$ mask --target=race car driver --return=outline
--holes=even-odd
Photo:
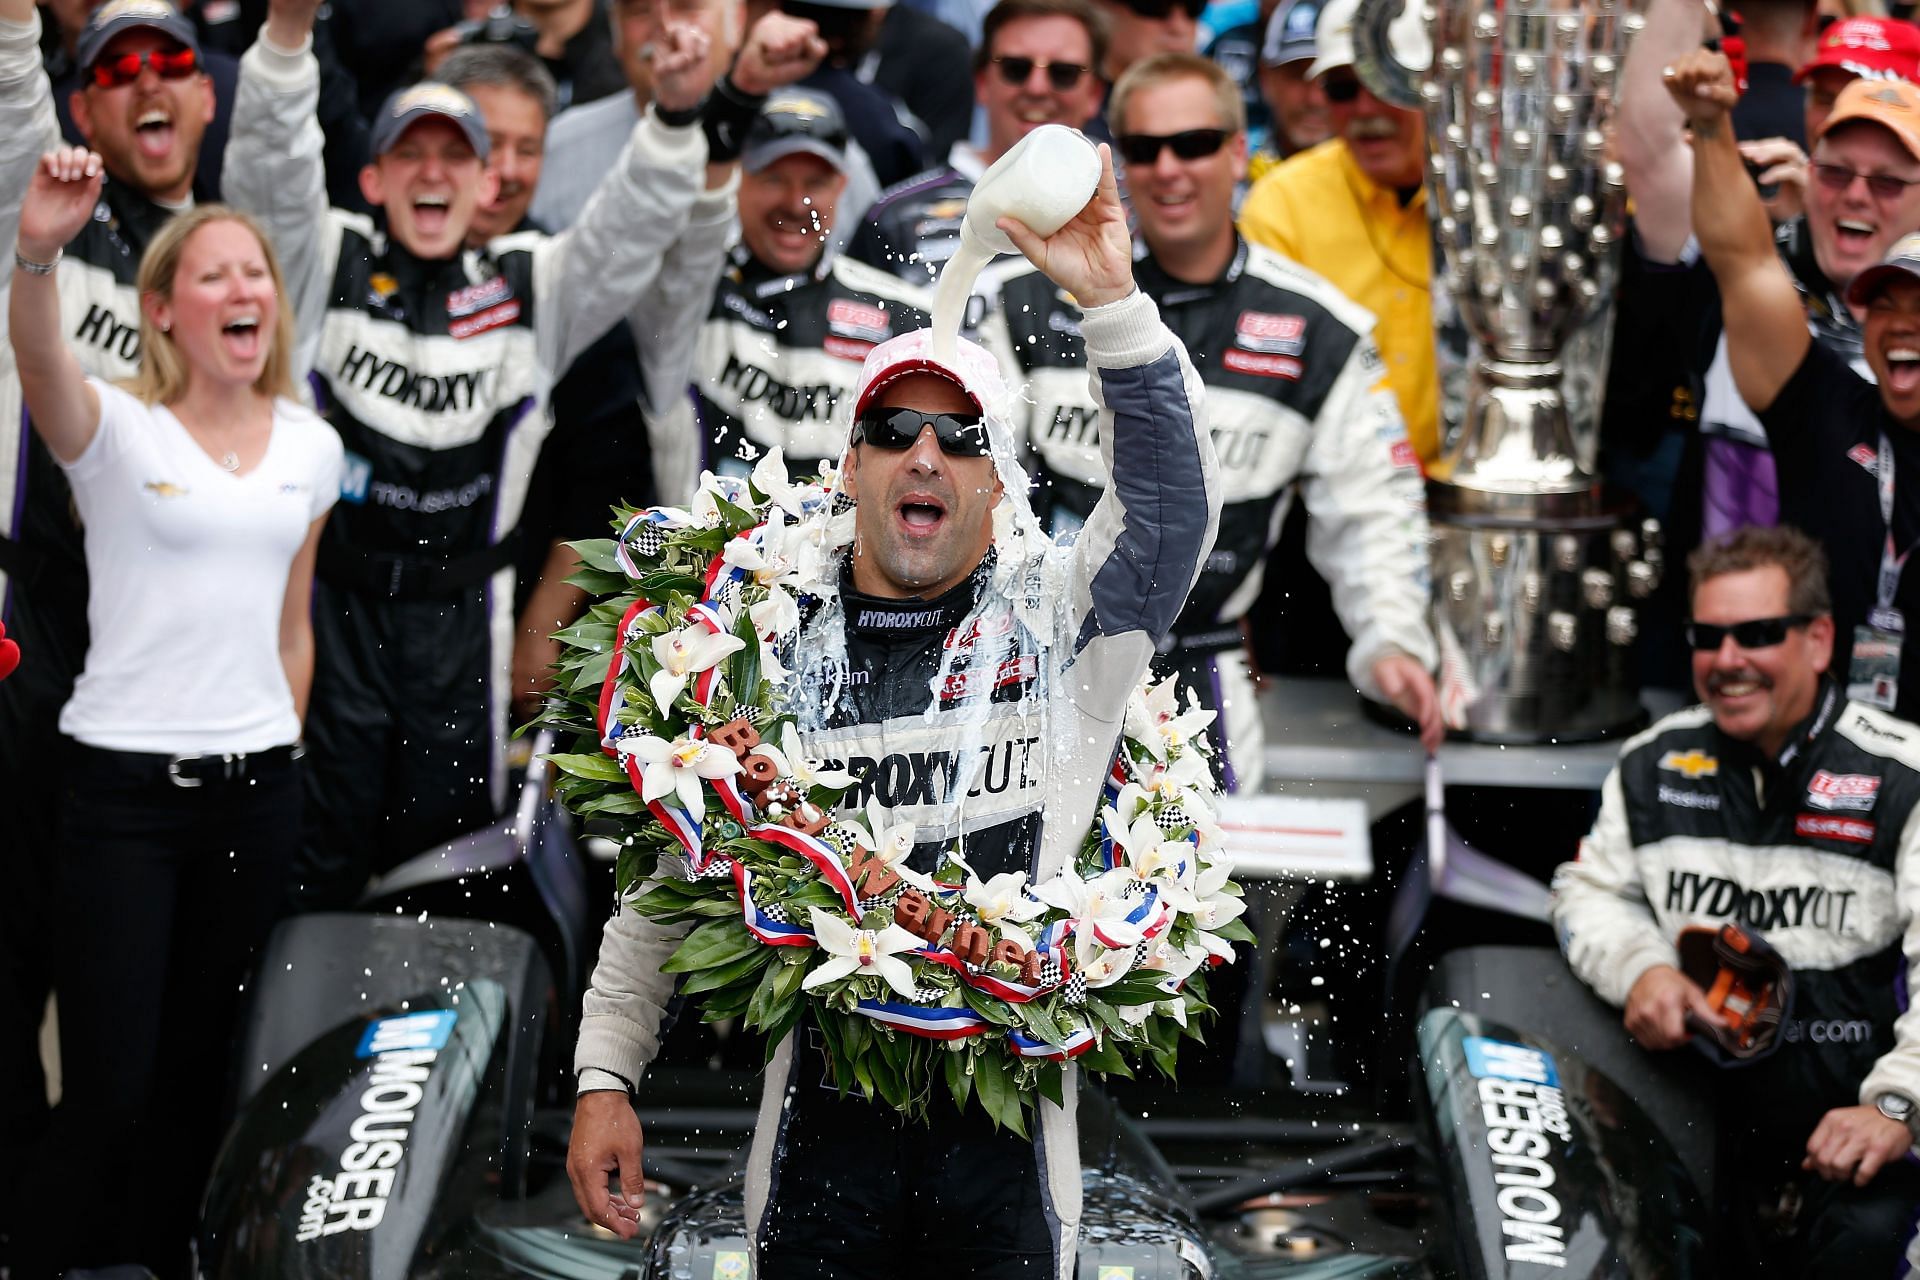
[[[279,239],[318,403],[348,448],[348,480],[321,552],[315,608],[318,660],[307,732],[311,820],[290,892],[300,908],[351,903],[369,874],[493,817],[502,803],[516,524],[547,421],[546,402],[554,380],[590,342],[626,315],[643,342],[692,326],[712,283],[685,278],[698,250],[675,251],[684,235],[708,236],[734,195],[726,165],[709,169],[697,111],[711,82],[703,32],[673,25],[655,50],[659,94],[581,221],[565,233],[504,236],[478,252],[463,248],[468,226],[492,179],[484,167],[489,143],[478,108],[460,92],[432,81],[394,93],[374,121],[362,189],[386,225],[309,202],[303,227]],[[311,81],[318,69],[306,58],[288,83]]]
[[[1834,637],[1824,552],[1805,534],[1785,526],[1743,529],[1690,555],[1692,675],[1702,704],[1671,715],[1627,743],[1603,787],[1600,813],[1577,858],[1554,874],[1553,916],[1571,966],[1601,997],[1623,1007],[1626,1030],[1655,1053],[1685,1045],[1693,1031],[1738,1021],[1740,1002],[1718,1007],[1679,966],[1684,936],[1731,921],[1759,934],[1791,967],[1792,1001],[1771,1054],[1721,1075],[1715,1097],[1722,1150],[1716,1165],[1727,1274],[1849,1278],[1903,1274],[1920,1256],[1912,1241],[1920,1198],[1920,1170],[1908,1156],[1920,1131],[1920,1012],[1908,1010],[1903,993],[1920,983],[1920,951],[1909,941],[1920,906],[1920,730],[1873,707],[1847,700],[1828,672]]]
[[[868,351],[891,336],[925,324],[926,295],[896,278],[831,252],[827,245],[845,183],[846,125],[838,105],[823,92],[795,87],[769,96],[744,139],[739,199],[741,232],[712,300],[694,359],[694,401],[706,466],[721,473],[747,474],[760,454],[779,446],[796,474],[838,456],[850,427],[853,382]],[[668,486],[664,466],[656,460],[666,498],[680,500]]]
[[[856,382],[854,429],[842,473],[857,506],[854,550],[835,568],[840,595],[805,622],[793,645],[804,746],[824,758],[884,760],[862,784],[924,838],[910,858],[924,866],[955,836],[981,875],[1020,867],[1045,876],[1068,864],[1088,827],[1126,700],[1198,574],[1216,527],[1219,493],[1196,374],[1131,277],[1129,240],[1109,161],[1097,195],[1071,223],[1045,241],[1002,218],[1019,249],[1082,301],[1089,367],[1113,457],[1153,458],[1153,467],[1124,468],[1073,546],[1047,543],[1027,507],[1006,388],[990,355],[964,340],[954,361],[935,361],[928,332],[906,333],[874,349]],[[1071,1070],[1063,1108],[1043,1101],[1033,1141],[990,1129],[979,1113],[936,1112],[929,1124],[901,1121],[891,1110],[819,1087],[825,1062],[799,1035],[779,1046],[769,1066],[748,1172],[747,1213],[761,1279],[897,1277],[903,1258],[923,1257],[966,1277],[1072,1276],[1080,1198]],[[627,1095],[654,1054],[672,981],[659,968],[678,941],[633,911],[619,911],[606,928],[575,1058],[581,1081],[568,1167],[580,1205],[595,1223],[631,1239],[642,1189],[641,1134]],[[1008,786],[967,799],[972,772],[953,773],[935,800],[887,793],[893,761],[931,751],[955,760],[1018,753]],[[948,649],[993,643],[999,662],[974,669],[1011,673],[1000,681],[935,679]],[[846,679],[810,678],[833,667]]]
[[[989,166],[1033,130],[1050,122],[1083,129],[1098,114],[1104,85],[1098,74],[1106,55],[1106,28],[1088,0],[1001,0],[986,14],[975,59],[974,84],[988,133],[983,148],[962,140],[952,148],[945,167],[915,176],[888,191],[867,212],[848,249],[855,259],[919,285],[930,285],[957,246],[960,223],[973,186]]]
[[[1221,533],[1198,584],[1163,646],[1157,666],[1177,670],[1224,722],[1223,780],[1229,787],[1258,788],[1264,737],[1240,621],[1260,589],[1265,561],[1298,481],[1311,516],[1309,552],[1331,586],[1340,618],[1354,639],[1347,664],[1355,685],[1398,706],[1418,723],[1427,747],[1436,747],[1443,730],[1431,676],[1436,647],[1426,625],[1427,525],[1419,471],[1370,334],[1373,319],[1319,277],[1236,235],[1231,200],[1247,147],[1239,90],[1214,62],[1192,54],[1161,54],[1134,65],[1115,86],[1109,110],[1144,249],[1135,274],[1194,357],[1208,390],[1209,422],[1224,476]],[[1094,509],[1105,487],[1096,405],[1088,394],[1077,308],[1042,274],[1029,270],[1001,282],[1001,304],[983,325],[983,340],[1029,390],[1023,421],[1038,464],[1047,514],[1056,533],[1077,527]]]
[[[8,1180],[36,1166],[21,1150],[47,1118],[37,1043],[49,984],[45,924],[56,776],[63,762],[56,725],[87,645],[87,576],[68,483],[24,418],[11,348],[0,354],[0,620],[21,649],[20,669],[0,686],[0,842],[9,852],[7,888],[0,896],[0,1239],[9,1235],[23,1199]],[[111,381],[132,376],[138,362],[141,309],[134,278],[149,240],[173,213],[192,203],[203,132],[214,111],[213,85],[201,67],[195,26],[164,0],[116,0],[95,9],[80,32],[76,52],[85,83],[71,98],[75,121],[110,176],[93,219],[66,248],[59,274],[62,328],[85,373]],[[22,200],[39,155],[61,142],[39,46],[40,24],[33,0],[0,0],[0,243],[11,246]],[[237,153],[267,184],[295,190],[304,157],[318,159],[322,144],[311,101],[300,102],[271,94],[261,71],[280,56],[275,41],[300,42],[290,17],[318,0],[277,0],[263,38],[243,61],[235,110],[253,118],[259,149]],[[272,223],[272,211],[235,200]],[[10,264],[0,294],[11,286]]]

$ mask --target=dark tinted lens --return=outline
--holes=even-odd
[[[939,447],[948,455],[972,457],[986,456],[990,448],[987,432],[979,415],[943,414],[928,414],[909,408],[873,409],[857,421],[857,439],[883,449],[903,450],[913,445],[925,428],[933,427]]]
[[[1035,66],[1035,61],[1029,58],[1014,56],[1004,56],[993,58],[1007,84],[1015,86],[1022,85],[1029,79]]]
[[[1039,64],[1034,59],[1017,56],[1001,56],[993,59],[1006,83],[1013,86],[1025,85],[1036,66],[1042,66],[1051,87],[1058,91],[1069,91],[1077,85],[1088,70],[1085,65],[1069,62],[1054,62]]]
[[[1162,147],[1171,147],[1177,157],[1184,160],[1200,159],[1217,153],[1229,135],[1224,129],[1198,129],[1167,135],[1127,134],[1115,140],[1124,161],[1129,164],[1148,165],[1156,163]]]
[[[1326,76],[1321,81],[1323,94],[1330,103],[1348,103],[1357,99],[1361,86],[1356,76]]]
[[[1183,10],[1191,18],[1197,21],[1206,8],[1207,0],[1125,0],[1127,7],[1139,16],[1153,20],[1163,20],[1176,9]]]
[[[1688,643],[1695,651],[1708,652],[1718,650],[1730,634],[1740,648],[1750,650],[1765,649],[1781,644],[1793,627],[1803,625],[1810,619],[1804,615],[1788,615],[1779,617],[1748,620],[1727,626],[1688,620],[1685,629]]]

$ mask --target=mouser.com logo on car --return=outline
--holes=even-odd
[[[1550,1055],[1525,1045],[1469,1035],[1463,1042],[1469,1071],[1474,1077],[1488,1132],[1487,1136],[1507,1261],[1565,1267],[1565,1242],[1561,1204],[1551,1190],[1556,1180],[1555,1166],[1548,1158],[1557,1146],[1570,1142],[1571,1131],[1557,1071]]]
[[[350,1144],[341,1152],[338,1175],[311,1177],[295,1240],[303,1243],[345,1231],[369,1231],[381,1222],[432,1065],[446,1044],[458,1014],[445,1009],[382,1019],[369,1024],[356,1050],[356,1057],[375,1059],[367,1085],[359,1100],[359,1113],[349,1127]]]

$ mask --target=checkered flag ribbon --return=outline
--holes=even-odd
[[[755,904],[766,919],[782,924],[791,922],[791,917],[783,905],[777,902],[769,905]]]
[[[1037,985],[1043,988],[1047,988],[1056,985],[1061,981],[1062,971],[1059,960],[1055,957],[1049,956],[1043,962],[1039,971]],[[1084,982],[1081,987],[1084,991]]]
[[[1086,999],[1086,985],[1084,977],[1076,973],[1061,989],[1064,1000],[1071,1006],[1084,1006]]]
[[[1155,823],[1163,833],[1168,833],[1191,825],[1191,820],[1181,803],[1175,802],[1166,806],[1154,815]]]
[[[662,525],[650,522],[644,522],[627,538],[627,545],[634,554],[644,557],[653,557],[659,555],[666,545],[666,535]]]

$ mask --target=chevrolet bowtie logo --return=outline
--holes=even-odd
[[[1690,780],[1706,776],[1717,776],[1718,758],[1708,755],[1696,748],[1685,753],[1669,752],[1658,762],[1661,769],[1679,773]]]

